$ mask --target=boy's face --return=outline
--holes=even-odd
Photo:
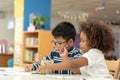
[[[88,51],[89,51],[90,47],[88,46],[88,42],[86,34],[83,32],[81,32],[80,35],[80,43],[79,44],[82,51],[84,53]]]
[[[67,41],[61,37],[58,37],[52,41],[52,45],[53,45],[55,50],[58,51],[60,51],[62,48],[66,47],[66,49],[69,49],[71,45],[72,44],[68,41]]]

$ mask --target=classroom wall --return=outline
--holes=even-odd
[[[117,58],[120,58],[120,25],[110,25],[110,26],[112,29],[114,33],[115,43],[115,52],[113,53],[115,53]]]
[[[12,14],[6,13],[4,17],[0,19],[0,40],[5,39],[8,43],[8,45],[10,45],[14,43],[14,29],[8,29],[8,21],[10,20],[14,20],[13,16],[15,16],[11,13]]]

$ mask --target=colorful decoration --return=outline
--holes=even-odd
[[[60,17],[68,20],[79,21],[85,21],[89,16],[89,14],[84,12],[84,13],[79,14],[81,15],[73,15],[68,12],[63,12],[59,11],[58,14]]]
[[[78,15],[72,14],[67,11],[66,12],[58,11],[58,15],[62,18],[69,20],[76,21],[81,21],[79,22],[86,21],[90,15],[91,16],[92,16],[96,13],[94,12],[100,11],[105,9],[106,5],[106,3],[104,1],[100,6],[96,7],[94,8],[96,9],[91,10],[88,12],[84,12],[80,13],[82,12],[78,13],[81,15]],[[116,11],[117,14],[119,14],[119,11]]]

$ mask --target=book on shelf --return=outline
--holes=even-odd
[[[30,50],[26,49],[24,57],[24,61],[32,61],[30,62],[38,60],[37,57],[38,59],[38,53],[34,50]]]
[[[37,46],[38,44],[38,38],[36,37],[27,37],[25,40],[25,45],[28,46]]]

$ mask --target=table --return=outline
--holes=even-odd
[[[0,67],[7,67],[8,65],[7,66],[7,61],[12,58],[13,58],[13,54],[0,54]]]
[[[82,77],[84,76],[78,75],[69,75],[55,74],[44,74],[46,75],[38,74],[33,74],[30,72],[26,72],[22,69],[24,68],[9,68],[5,67],[7,68],[3,67],[0,67],[0,80],[110,80],[110,79],[96,78]]]

